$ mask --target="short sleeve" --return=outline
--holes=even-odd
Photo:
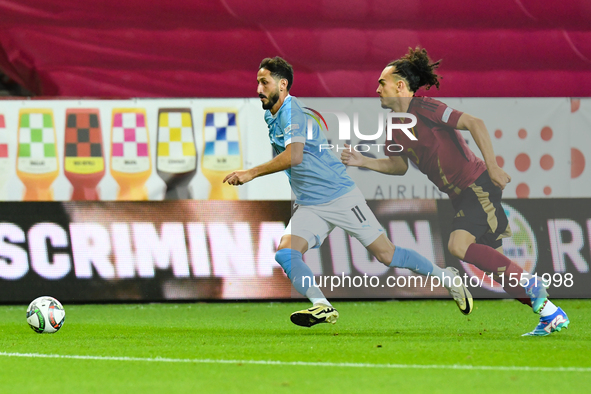
[[[456,110],[437,100],[425,97],[421,97],[416,103],[414,109],[416,113],[438,124],[447,126],[452,128],[456,128],[460,117],[463,113],[463,112]]]
[[[306,117],[303,112],[298,109],[294,106],[292,111],[290,110],[285,111],[282,117],[281,125],[284,136],[285,146],[289,145],[291,143],[295,142],[306,143],[306,129],[307,121]]]

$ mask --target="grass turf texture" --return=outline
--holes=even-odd
[[[407,392],[434,393],[471,392],[488,393],[557,390],[562,393],[587,391],[591,372],[591,300],[558,300],[571,319],[571,328],[547,337],[520,337],[537,325],[537,316],[516,301],[476,301],[473,315],[461,316],[453,301],[335,302],[341,317],[336,325],[321,324],[309,329],[295,326],[289,322],[289,313],[308,306],[302,303],[158,304],[120,305],[66,305],[66,323],[57,334],[36,334],[26,325],[25,314],[26,306],[0,306],[0,352],[121,357],[187,359],[298,361],[310,362],[421,365],[445,365],[557,367],[575,367],[587,369],[582,371],[528,371],[509,369],[380,368],[368,366],[351,367],[330,365],[265,365],[238,363],[155,362],[120,360],[52,359],[0,356],[0,392],[5,393],[29,393],[47,391],[65,393],[123,393],[158,392],[171,393],[204,392],[270,393],[293,392],[351,393],[356,392]]]

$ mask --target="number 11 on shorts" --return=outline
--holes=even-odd
[[[360,210],[358,206],[354,206],[356,207],[351,208],[352,211],[360,222],[361,223],[362,223],[367,220]]]

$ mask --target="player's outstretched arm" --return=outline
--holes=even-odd
[[[223,181],[235,186],[244,184],[257,177],[285,170],[298,165],[302,162],[303,156],[304,143],[292,142],[294,143],[289,144],[284,151],[269,161],[260,165],[247,170],[234,171],[226,176]]]
[[[408,160],[406,156],[391,156],[387,158],[377,159],[365,156],[351,148],[351,151],[345,150],[341,153],[341,159],[342,163],[348,166],[355,166],[369,169],[378,172],[391,175],[404,175],[408,169]],[[351,145],[345,144],[345,148],[349,149]]]
[[[463,113],[458,120],[457,129],[469,130],[482,154],[488,170],[490,177],[494,184],[503,190],[507,183],[511,181],[511,177],[502,169],[497,164],[490,137],[485,125],[482,120],[465,113]]]

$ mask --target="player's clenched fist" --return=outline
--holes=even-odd
[[[343,150],[341,154],[341,160],[343,164],[350,166],[362,166],[365,159],[365,156],[351,148],[350,144],[345,144],[346,150]]]
[[[497,166],[495,167],[488,168],[489,175],[493,183],[503,191],[507,183],[511,182],[511,178],[504,170]]]

